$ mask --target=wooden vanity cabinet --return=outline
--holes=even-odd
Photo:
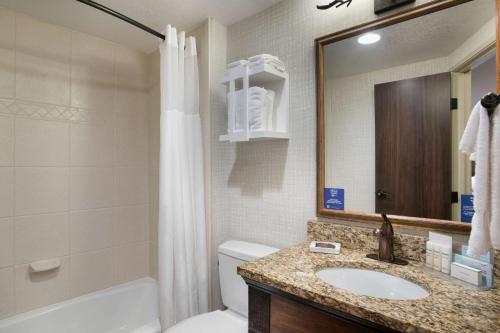
[[[249,304],[248,333],[353,333],[398,332],[371,322],[301,298],[278,290],[274,288],[245,279],[249,287]]]

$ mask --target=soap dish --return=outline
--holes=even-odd
[[[336,254],[340,254],[341,248],[341,243],[322,241],[312,241],[310,244],[310,252],[321,253]]]

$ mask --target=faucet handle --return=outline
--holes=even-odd
[[[378,237],[380,236],[382,231],[381,228],[377,228],[373,230],[373,235],[377,237]]]

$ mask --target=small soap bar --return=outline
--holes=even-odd
[[[341,247],[340,243],[333,242],[319,241],[312,241],[310,245],[310,252],[323,253],[336,254],[340,254]]]

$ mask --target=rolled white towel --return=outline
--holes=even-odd
[[[229,68],[234,68],[236,67],[245,65],[249,63],[249,61],[247,60],[239,60],[228,64],[227,67],[227,68],[231,69]]]
[[[268,54],[259,54],[261,55],[256,55],[249,58],[248,57],[248,61],[253,62],[254,62],[266,59],[274,59],[279,60],[279,58],[275,56]]]

